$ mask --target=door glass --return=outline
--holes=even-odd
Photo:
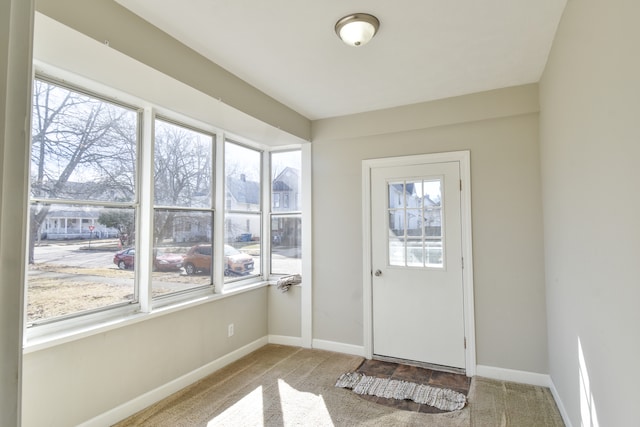
[[[388,223],[389,227],[388,242],[388,261],[390,266],[398,266],[422,268],[444,268],[443,255],[442,200],[442,178],[431,179],[410,180],[399,182],[389,182],[388,187]]]

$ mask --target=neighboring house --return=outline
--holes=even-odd
[[[229,176],[226,177],[226,211],[228,212],[225,219],[226,237],[227,242],[259,240],[261,225],[261,216],[249,213],[254,212],[259,213],[260,209],[260,185],[258,182],[247,180],[246,175],[242,173],[239,177]]]
[[[69,206],[64,206],[59,208],[52,207],[41,226],[39,235],[42,239],[55,240],[87,239],[92,238],[114,238],[118,236],[118,230],[113,228],[106,227],[98,222],[100,212],[94,208]]]
[[[298,170],[290,167],[287,167],[277,175],[272,184],[272,212],[295,212],[301,210],[300,203],[300,195],[299,191],[300,183],[300,174]]]
[[[173,213],[172,216],[170,229],[173,233],[168,237],[175,242],[210,242],[212,237],[212,226],[210,216],[196,216],[188,214],[178,213]],[[159,225],[156,221],[156,227]],[[166,239],[168,236],[162,236]]]
[[[117,229],[104,226],[98,222],[100,211],[94,207],[84,206],[76,206],[59,204],[51,206],[47,215],[40,227],[39,238],[51,240],[62,240],[100,238],[112,238],[117,237],[119,233]],[[33,186],[33,191],[38,194],[45,194],[50,197],[54,195],[61,198],[80,200],[110,200],[125,201],[132,199],[131,192],[124,186],[115,188],[114,186],[96,182],[81,183],[75,182],[65,182],[60,188],[56,188],[56,182],[48,181]]]
[[[301,184],[300,171],[291,167],[286,167],[273,179],[272,186],[271,204],[273,213],[297,212],[301,212],[300,188]],[[271,226],[271,238],[274,246],[291,247],[299,247],[302,231],[300,218],[288,216],[286,217],[279,216],[277,217],[272,217]]]
[[[405,230],[408,236],[422,236],[422,229],[424,226],[424,236],[440,236],[441,226],[441,214],[440,201],[435,202],[430,198],[429,194],[420,195],[414,183],[407,182],[406,184],[400,183],[394,183],[389,185],[389,226],[391,231],[397,236],[404,236]],[[424,212],[422,207],[424,204]]]

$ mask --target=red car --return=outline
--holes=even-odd
[[[183,264],[183,255],[164,253],[154,248],[153,269],[159,271],[179,271]],[[121,269],[132,269],[135,264],[135,248],[130,248],[117,252],[114,256],[113,262]]]

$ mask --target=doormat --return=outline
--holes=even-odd
[[[354,393],[362,395],[367,395],[404,400],[411,400],[417,403],[432,406],[444,411],[453,411],[463,409],[467,401],[465,395],[450,389],[441,388],[399,380],[388,379],[369,376],[356,372],[348,372],[341,375],[337,381],[334,387],[352,389]]]

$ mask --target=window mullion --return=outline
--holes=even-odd
[[[302,213],[302,274],[303,280],[301,294],[301,332],[302,346],[306,348],[312,348],[312,321],[313,317],[312,304],[312,211],[312,147],[310,143],[302,145],[301,150],[301,177],[302,195],[301,199]]]
[[[139,254],[136,258],[136,280],[142,312],[150,312],[152,308],[152,282],[151,271],[153,240],[153,225],[154,175],[153,164],[155,112],[153,108],[146,108],[143,114],[142,139],[141,137],[139,168],[140,173],[139,178],[138,198],[139,202],[138,229],[138,239],[137,250]]]
[[[220,132],[216,134],[215,149],[215,161],[211,163],[214,167],[214,180],[215,184],[214,199],[214,224],[213,237],[214,255],[219,254],[224,254],[224,244],[225,204],[226,197],[225,184],[224,152],[225,142],[225,137],[224,133]],[[222,293],[224,284],[224,268],[222,264],[223,256],[214,256],[213,267],[213,271],[214,293]]]
[[[261,257],[263,277],[268,279],[271,275],[271,256],[267,256],[267,254],[271,254],[271,216],[266,213],[271,211],[271,189],[272,185],[271,168],[271,156],[267,153],[263,153],[262,158],[262,172],[261,187],[262,195],[261,199],[262,205],[260,209],[262,213],[261,218],[262,225],[261,252],[262,256]]]

